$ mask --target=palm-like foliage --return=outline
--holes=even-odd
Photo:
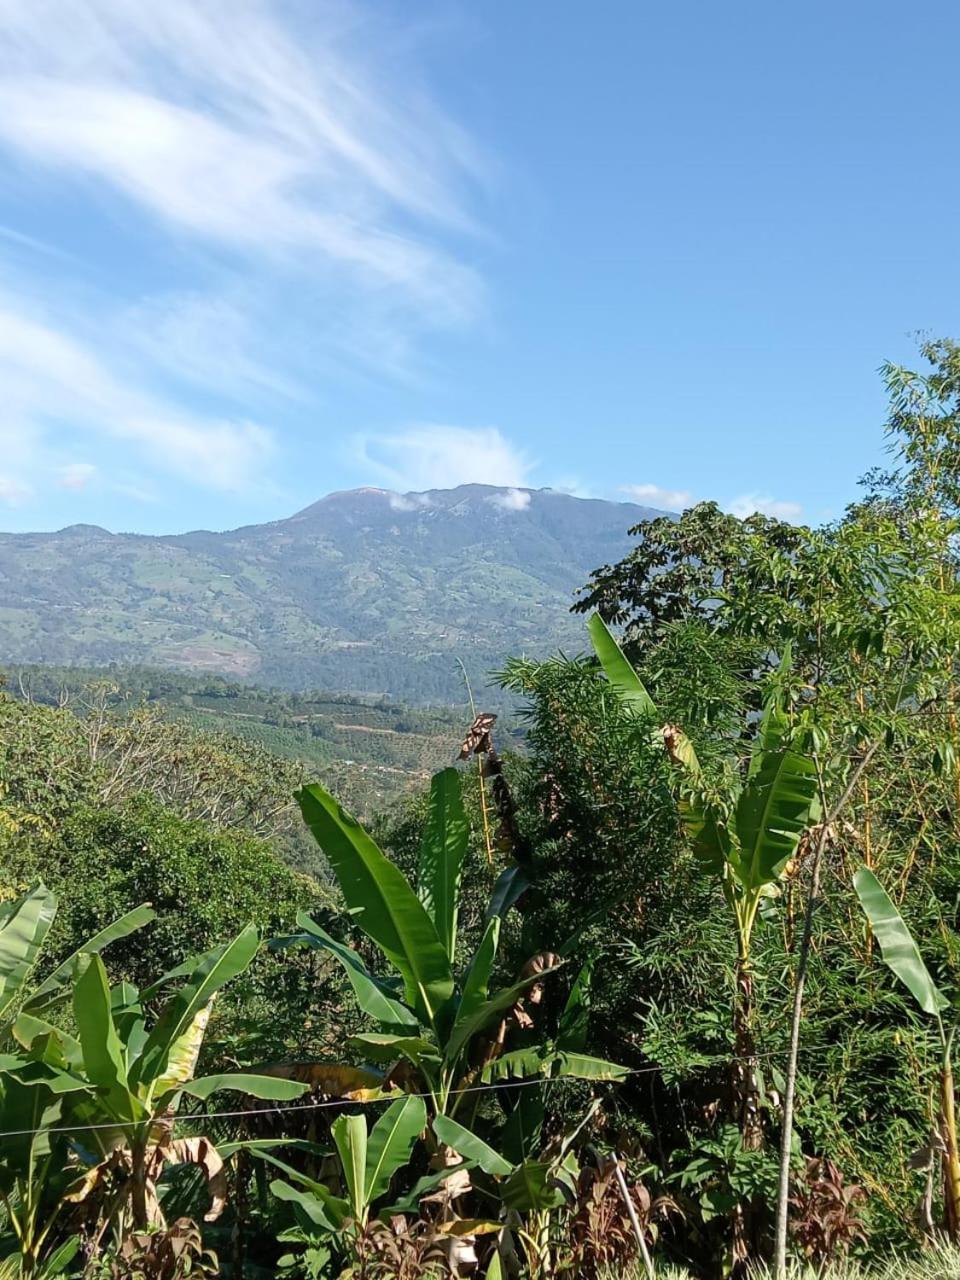
[[[222,1178],[222,1160],[207,1138],[172,1138],[172,1121],[184,1094],[203,1100],[226,1088],[263,1098],[290,1101],[307,1087],[291,1081],[241,1072],[197,1078],[195,1071],[212,1003],[220,988],[247,968],[260,943],[252,926],[231,942],[196,959],[156,983],[145,995],[154,998],[180,976],[187,979],[166,1001],[151,1027],[139,991],[125,982],[111,989],[100,955],[80,955],[72,971],[72,1008],[76,1037],[48,1022],[40,1013],[50,989],[45,983],[33,993],[11,1027],[19,1049],[0,1058],[0,1124],[7,1130],[24,1130],[21,1142],[5,1143],[0,1154],[0,1186],[26,1271],[37,1268],[44,1239],[63,1207],[97,1196],[103,1207],[104,1221],[130,1221],[140,1229],[161,1220],[155,1182],[167,1164],[193,1162],[205,1168],[218,1211]],[[36,931],[20,930],[32,954]]]
[[[820,808],[816,761],[792,745],[789,721],[781,706],[780,691],[789,667],[790,653],[784,655],[778,680],[765,704],[744,776],[736,768],[730,771],[737,781],[732,795],[710,795],[693,744],[678,726],[662,725],[655,703],[600,616],[590,618],[589,631],[602,668],[619,697],[660,738],[681,775],[679,810],[683,825],[704,873],[717,877],[736,923],[738,949],[735,969],[734,1032],[735,1043],[734,1088],[744,1145],[755,1149],[763,1141],[752,1022],[753,1013],[752,938],[763,900],[776,894],[778,884],[795,855],[804,832],[818,819]]]
[[[469,832],[457,771],[449,768],[434,776],[415,888],[362,827],[319,784],[306,787],[297,796],[306,821],[329,861],[355,922],[399,975],[399,980],[374,975],[365,968],[356,953],[335,940],[304,913],[297,920],[303,930],[297,941],[330,951],[343,966],[361,1009],[379,1024],[379,1031],[354,1037],[353,1045],[366,1060],[383,1066],[405,1061],[413,1072],[407,1077],[427,1095],[434,1113],[455,1115],[463,1102],[464,1090],[495,1073],[505,1046],[496,1032],[529,993],[559,965],[559,957],[544,955],[529,963],[513,983],[492,989],[501,925],[496,890],[479,945],[462,972],[455,973],[455,949],[461,873]],[[619,1079],[623,1069],[559,1045],[526,1051],[523,1068],[515,1062],[515,1074],[574,1075],[589,1079]]]
[[[947,1230],[953,1240],[960,1238],[960,1145],[958,1141],[952,1051],[955,1029],[944,1026],[944,1015],[952,1003],[938,988],[924,962],[918,946],[902,916],[874,873],[863,866],[854,877],[854,887],[880,947],[883,958],[888,967],[913,996],[921,1011],[936,1019],[942,1050],[940,1077],[940,1116],[944,1147],[944,1200]]]

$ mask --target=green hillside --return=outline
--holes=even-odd
[[[289,519],[223,533],[199,532],[159,537],[115,533],[81,524],[53,533],[0,535],[0,664],[145,665],[221,673],[264,685],[380,693],[406,701],[460,701],[464,690],[456,659],[462,660],[477,687],[512,653],[538,654],[583,644],[580,626],[568,613],[575,592],[598,565],[615,562],[629,549],[628,529],[655,514],[637,505],[579,499],[549,490],[521,491],[473,485],[405,497],[375,488],[331,495]]]

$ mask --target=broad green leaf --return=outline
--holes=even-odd
[[[545,1110],[543,1089],[525,1088],[518,1091],[516,1104],[507,1117],[500,1134],[500,1144],[504,1155],[512,1165],[518,1166],[541,1149]]]
[[[592,974],[594,961],[590,959],[585,963],[576,979],[560,1018],[557,1040],[557,1048],[566,1051],[578,1051],[583,1049],[587,1039],[589,1019]]]
[[[640,719],[656,721],[660,718],[657,706],[600,615],[595,612],[588,621],[588,628],[595,651],[609,682],[617,693],[623,706],[633,715]],[[701,768],[694,746],[685,733],[675,726],[670,726],[669,751],[674,763],[680,764],[691,777],[699,777]],[[655,724],[651,736],[656,743],[663,744],[666,740],[666,730]]]
[[[334,1196],[320,1184],[316,1184],[312,1193],[298,1190],[279,1180],[271,1181],[270,1190],[277,1199],[293,1204],[301,1210],[312,1225],[332,1233],[339,1232],[350,1213],[350,1206],[346,1201]]]
[[[330,1128],[341,1161],[346,1185],[353,1212],[358,1221],[365,1221],[367,1206],[365,1195],[367,1155],[367,1123],[364,1115],[340,1115]]]
[[[138,1083],[150,1085],[167,1075],[171,1051],[193,1022],[200,1010],[204,1008],[218,990],[248,967],[260,945],[257,930],[249,925],[232,941],[201,956],[189,980],[168,1002],[148,1038],[133,1073]]]
[[[202,954],[188,957],[174,968],[165,972],[148,987],[143,990],[142,995],[143,1002],[150,1001],[157,997],[163,988],[180,979],[190,977],[203,958]]]
[[[413,1013],[389,995],[375,977],[369,974],[359,957],[351,948],[333,938],[305,913],[299,912],[296,921],[307,936],[310,944],[328,950],[340,962],[353,989],[360,1009],[374,1018],[384,1026],[392,1028],[418,1030],[419,1022]]]
[[[61,1275],[68,1267],[80,1249],[83,1239],[80,1235],[74,1235],[61,1244],[42,1264],[41,1273],[45,1280],[49,1277]]]
[[[650,720],[656,719],[658,714],[656,705],[599,613],[594,613],[588,621],[587,626],[595,651],[608,680],[617,692],[625,708],[639,717]]]
[[[425,1038],[387,1034],[367,1033],[350,1037],[349,1044],[363,1053],[368,1061],[379,1064],[392,1063],[402,1056],[415,1064],[428,1060],[440,1061],[440,1052],[435,1042]]]
[[[224,1073],[187,1081],[183,1085],[183,1092],[202,1100],[221,1090],[233,1090],[264,1100],[290,1101],[309,1091],[309,1086],[289,1079],[241,1072],[237,1073]]]
[[[792,644],[786,642],[772,688],[765,699],[759,728],[749,766],[748,777],[753,777],[761,768],[764,755],[784,751],[788,744],[790,721],[782,709],[784,686],[792,667]]]
[[[546,1079],[571,1078],[599,1081],[618,1081],[626,1078],[630,1073],[629,1068],[604,1060],[580,1053],[540,1047],[515,1050],[502,1055],[485,1066],[480,1077],[485,1083],[507,1079],[529,1079],[539,1077]]]
[[[485,1084],[497,1080],[518,1079],[533,1079],[547,1076],[551,1065],[556,1056],[555,1050],[548,1046],[536,1046],[512,1050],[492,1060],[483,1067],[480,1078]]]
[[[193,1076],[199,1057],[204,1037],[213,1006],[214,997],[198,1010],[193,1020],[182,1034],[170,1045],[167,1056],[167,1065],[163,1076],[156,1082],[155,1095],[159,1097],[183,1084]]]
[[[515,864],[507,867],[500,873],[494,886],[484,919],[487,923],[496,918],[503,918],[530,886],[530,881],[520,866]]]
[[[426,1126],[426,1109],[423,1099],[409,1095],[391,1104],[375,1124],[369,1136],[367,1151],[365,1187],[364,1195],[366,1204],[370,1205],[386,1194],[395,1173],[408,1164],[417,1141]]]
[[[499,1248],[492,1253],[485,1275],[485,1280],[504,1280],[503,1268]]]
[[[566,1200],[563,1190],[557,1183],[553,1164],[534,1161],[527,1161],[516,1169],[500,1186],[500,1194],[505,1206],[520,1213],[560,1207]]]
[[[551,1078],[572,1078],[596,1081],[620,1081],[630,1076],[630,1069],[619,1064],[580,1053],[563,1051],[558,1053],[550,1073]]]
[[[463,1019],[470,1016],[485,1003],[488,997],[488,984],[497,952],[502,918],[495,916],[488,921],[482,938],[472,958],[463,981],[463,988],[458,1010],[458,1018]]]
[[[103,961],[96,955],[74,986],[73,1005],[83,1057],[84,1070],[92,1083],[101,1090],[127,1089],[126,1067],[123,1048],[113,1021],[110,990]]]
[[[83,1058],[80,1043],[75,1038],[38,1016],[21,1011],[12,1025],[11,1032],[14,1040],[29,1051],[40,1036],[53,1036],[59,1044],[63,1061],[61,1065],[69,1064],[72,1068],[82,1068]]]
[[[434,922],[439,938],[452,965],[455,955],[460,887],[463,862],[468,847],[469,825],[463,803],[460,776],[455,768],[447,768],[435,774],[432,780],[427,818],[420,846],[417,879],[417,895]]]
[[[469,1044],[473,1037],[497,1016],[513,1006],[520,997],[532,986],[546,979],[557,968],[548,968],[530,976],[509,987],[502,990],[471,1011],[458,1016],[444,1049],[445,1061],[452,1064]]]
[[[357,913],[357,923],[396,967],[404,979],[406,1000],[435,1030],[438,1013],[453,995],[453,979],[448,957],[433,922],[400,870],[388,860],[363,828],[320,786],[315,784],[302,789],[297,796],[306,821],[334,871],[349,910]]]
[[[27,978],[37,959],[44,940],[56,914],[57,902],[55,895],[42,884],[38,884],[15,903],[6,904],[0,914],[0,1019],[4,1016],[21,991]]]
[[[122,916],[87,940],[64,961],[31,993],[24,1006],[29,1012],[49,1008],[51,1004],[64,997],[63,988],[77,976],[77,967],[81,957],[98,954],[114,942],[128,936],[152,921],[157,914],[148,904],[143,904]]]
[[[746,784],[737,806],[736,827],[740,847],[736,874],[746,890],[756,890],[778,878],[787,862],[795,855],[801,835],[817,818],[819,812],[817,771],[813,760],[790,749],[762,754],[756,771]]]
[[[434,1117],[432,1128],[438,1139],[466,1159],[474,1161],[484,1172],[497,1177],[506,1177],[512,1170],[512,1166],[498,1153],[480,1138],[451,1117],[442,1114]]]
[[[854,876],[854,886],[879,944],[885,963],[913,995],[921,1009],[928,1014],[936,1016],[949,1007],[949,1001],[939,990],[925,965],[917,945],[896,907],[872,871],[863,866]]]

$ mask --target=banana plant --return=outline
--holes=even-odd
[[[19,899],[0,905],[0,1047],[15,1039],[14,1030],[18,1014],[44,1016],[68,999],[75,979],[92,956],[100,953],[113,942],[128,936],[154,919],[156,913],[145,903],[122,916],[85,942],[61,963],[36,987],[29,989],[28,984],[33,970],[42,955],[44,943],[56,916],[58,905],[56,894],[39,882]]]
[[[353,949],[337,941],[305,913],[297,917],[301,932],[296,938],[278,940],[278,946],[297,942],[329,951],[343,967],[362,1011],[378,1023],[378,1030],[353,1037],[351,1045],[368,1062],[388,1068],[388,1078],[403,1076],[404,1088],[427,1095],[433,1115],[452,1116],[474,1099],[491,1064],[503,1055],[511,1023],[531,1023],[523,1003],[535,1003],[542,983],[560,965],[559,957],[546,953],[529,960],[512,984],[491,989],[500,936],[502,907],[495,889],[483,934],[469,962],[457,973],[456,960],[461,874],[470,836],[458,771],[449,767],[434,776],[414,887],[357,822],[319,785],[306,786],[297,796],[304,818],[332,868],[353,921],[376,946],[398,977],[371,974]],[[615,1080],[625,1074],[619,1066],[579,1053],[545,1050],[535,1069],[541,1076],[574,1076],[594,1080]]]
[[[595,651],[608,680],[627,710],[648,724],[682,774],[679,805],[681,821],[703,873],[717,879],[734,920],[737,937],[734,1003],[734,1094],[744,1148],[759,1149],[763,1140],[759,1078],[753,1030],[753,982],[751,951],[753,932],[764,902],[777,893],[780,880],[795,857],[803,834],[818,820],[820,811],[818,778],[814,759],[792,746],[789,721],[781,706],[780,690],[789,669],[790,653],[784,655],[780,675],[766,704],[755,735],[745,775],[732,795],[719,798],[708,794],[703,771],[692,743],[679,727],[664,724],[655,703],[601,617],[595,613],[587,624]]]
[[[943,1189],[947,1232],[954,1241],[960,1238],[960,1145],[958,1141],[952,1056],[952,1048],[956,1027],[945,1027],[944,1015],[951,1006],[950,1000],[937,987],[924,962],[918,946],[899,912],[873,872],[862,866],[854,876],[854,887],[887,966],[911,994],[921,1010],[935,1021],[941,1045],[940,1093],[940,1114],[943,1143]]]
[[[23,1084],[7,1076],[0,1081],[0,1128],[4,1133],[0,1163],[0,1200],[5,1212],[5,1229],[0,1235],[0,1255],[9,1272],[26,1280],[36,1280],[57,1275],[69,1265],[81,1244],[79,1235],[57,1240],[69,1204],[66,1198],[76,1177],[70,1166],[71,1147],[68,1135],[62,1129],[64,1098],[42,1083]]]
[[[371,1220],[387,1197],[396,1174],[408,1165],[415,1146],[428,1121],[424,1100],[409,1094],[391,1104],[369,1132],[365,1115],[341,1115],[330,1128],[337,1155],[337,1192],[285,1163],[267,1151],[256,1152],[262,1159],[284,1171],[290,1181],[274,1180],[270,1189],[277,1198],[292,1205],[295,1225],[280,1236],[280,1241],[306,1247],[311,1272],[315,1272],[332,1258],[350,1256],[367,1230]],[[422,1194],[439,1180],[427,1178],[417,1185]],[[295,1257],[281,1259],[281,1266],[293,1265]]]
[[[68,1204],[67,1197],[76,1178],[70,1138],[63,1128],[67,1099],[62,1076],[45,1080],[42,1062],[29,1063],[15,1052],[0,1054],[0,1130],[12,1135],[5,1139],[0,1157],[0,1201],[5,1207],[8,1235],[18,1273],[24,1277],[55,1276],[68,1267],[80,1246],[79,1236],[52,1245]],[[0,905],[0,1048],[16,1050],[18,1039],[37,1035],[47,1027],[45,1020],[69,999],[74,984],[94,955],[149,923],[156,915],[147,904],[133,909],[84,942],[36,985],[31,986],[32,973],[43,955],[44,945],[59,908],[55,893],[39,882],[20,898]]]
[[[173,971],[144,994],[154,996],[186,971],[186,981],[168,997],[153,1025],[149,1026],[140,992],[125,982],[111,989],[100,955],[83,957],[73,984],[72,1007],[77,1036],[54,1026],[38,1013],[21,1011],[12,1029],[21,1049],[0,1059],[0,1087],[8,1097],[16,1087],[38,1089],[61,1100],[62,1126],[71,1133],[76,1178],[66,1200],[78,1203],[97,1193],[109,1193],[110,1216],[125,1222],[128,1209],[136,1230],[162,1222],[156,1183],[166,1164],[190,1162],[203,1166],[210,1184],[214,1217],[222,1206],[223,1162],[208,1138],[172,1138],[172,1122],[183,1095],[204,1101],[220,1090],[234,1090],[266,1100],[293,1100],[309,1087],[291,1080],[241,1072],[196,1078],[195,1071],[213,1000],[222,987],[248,967],[260,945],[257,932],[251,925],[230,942]],[[0,1152],[0,1167],[8,1156]]]

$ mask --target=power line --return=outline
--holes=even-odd
[[[210,1111],[180,1114],[170,1117],[156,1116],[133,1123],[134,1127],[161,1124],[167,1119],[171,1125],[211,1120],[275,1114],[283,1108],[279,1101],[272,1106],[224,1111]],[[301,1102],[297,1099],[288,1100],[299,1105],[289,1109],[299,1111],[380,1105],[408,1097],[430,1100],[435,1096],[431,1092],[411,1093],[397,1090],[395,1095],[366,1100],[346,1098]],[[35,1136],[41,1133],[78,1133],[131,1127],[131,1122],[118,1121],[0,1131],[0,1139]],[[546,1076],[528,1080],[507,1081],[473,1086],[451,1091],[448,1097],[457,1097],[473,1093],[540,1086],[575,1077]],[[768,1051],[750,1055],[724,1055],[712,1060],[698,1062],[692,1069],[700,1069],[738,1062],[758,1062],[782,1056],[779,1052]],[[625,1069],[624,1077],[662,1074],[669,1069],[660,1065]],[[804,1046],[804,1052],[822,1052],[839,1046],[833,1045]],[[594,1083],[619,1083],[615,1080],[599,1080]]]

